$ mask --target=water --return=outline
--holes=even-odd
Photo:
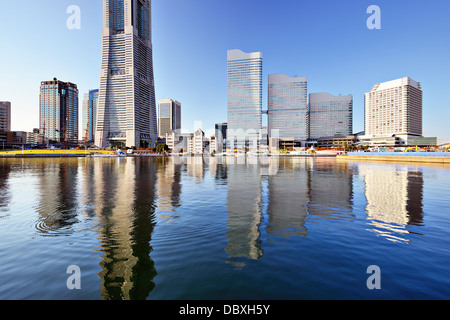
[[[344,162],[334,159],[286,158],[259,162],[234,158],[227,163],[214,159],[189,158],[180,163],[167,158],[81,159],[0,159],[0,299],[152,299],[156,300],[195,299],[201,300],[242,299],[450,299],[450,205],[448,195],[450,183],[450,167],[356,162]],[[77,265],[81,271],[81,290],[69,290],[67,267]],[[373,265],[380,267],[380,289],[369,289],[367,268]]]

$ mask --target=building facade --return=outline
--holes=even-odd
[[[11,103],[8,101],[0,101],[0,132],[7,132],[11,131]]]
[[[240,147],[249,146],[258,141],[258,136],[262,127],[262,52],[246,53],[240,50],[236,49],[227,51],[227,68],[228,86],[227,97],[228,101],[227,142],[228,148],[232,145]]]
[[[290,77],[284,74],[269,75],[268,82],[268,133],[269,137],[275,136],[281,138],[291,137],[295,140],[304,140],[308,139],[308,123],[307,119],[308,115],[307,77]]]
[[[95,139],[96,123],[98,104],[98,94],[99,90],[98,89],[94,90],[91,90],[84,95],[83,103],[81,132],[83,140],[92,141]]]
[[[152,45],[151,26],[151,0],[103,0],[103,22],[101,70],[95,144],[100,147],[116,146],[121,147],[125,146],[146,147],[150,144],[154,144],[157,138],[157,127]]]
[[[40,87],[39,110],[39,124],[44,136],[45,141],[60,143],[78,143],[78,106],[79,108],[78,96],[79,92],[76,84],[61,81],[55,78],[49,81],[42,81]]]
[[[353,127],[353,99],[352,95],[340,96],[335,96],[328,93],[311,93],[309,96],[309,139],[318,139],[325,137],[341,136],[343,137],[352,135]]]
[[[422,93],[421,84],[408,77],[398,79],[374,85],[371,91],[365,94],[365,135],[371,137],[386,137],[394,135],[403,135],[422,136]]]
[[[177,131],[181,130],[181,103],[175,100],[171,99],[163,99],[158,102],[158,137],[162,138],[167,136],[165,135],[172,130]]]

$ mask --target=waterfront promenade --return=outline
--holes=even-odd
[[[394,162],[404,162],[423,163],[446,164],[450,164],[450,152],[351,152],[345,155],[338,155],[337,158],[339,159],[353,161],[371,161]]]

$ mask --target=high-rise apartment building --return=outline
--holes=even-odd
[[[151,26],[151,0],[103,0],[103,22],[101,72],[99,94],[99,102],[97,116],[97,125],[95,137],[95,144],[100,147],[113,146],[143,147],[148,146],[150,142],[155,142],[157,137],[157,128],[155,90],[154,83]]]
[[[421,84],[408,77],[398,79],[378,84],[373,87],[371,91],[365,94],[365,136],[379,137],[397,135],[401,135],[422,136],[422,95]]]
[[[40,90],[39,111],[39,121],[40,127],[45,137],[46,141],[61,143],[78,143],[78,89],[76,84],[61,81],[54,78],[53,80],[41,82]]]
[[[11,103],[8,101],[0,101],[0,132],[7,132],[11,131]]]
[[[309,135],[310,139],[318,139],[323,137],[344,136],[350,136],[353,132],[353,99],[352,95],[340,96],[335,96],[328,93],[311,93],[309,96]]]
[[[171,99],[163,99],[158,102],[158,137],[163,138],[167,136],[165,135],[171,131],[179,132],[181,129],[181,103],[175,100]]]
[[[84,95],[83,103],[82,118],[82,123],[81,130],[82,140],[87,139],[87,141],[92,141],[95,139],[96,123],[98,104],[98,94],[99,90],[98,89],[94,90],[91,90]]]
[[[292,138],[299,141],[308,139],[308,107],[307,84],[307,77],[291,77],[284,74],[269,75],[268,84],[268,133],[269,137],[275,136],[281,138]]]
[[[227,51],[228,73],[228,125],[227,142],[236,145],[235,142],[242,145],[244,141],[246,146],[258,140],[258,136],[262,127],[262,52],[246,53],[240,50],[236,49]]]

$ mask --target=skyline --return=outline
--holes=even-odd
[[[263,52],[263,110],[267,110],[268,74],[282,74],[308,77],[308,93],[328,92],[334,95],[352,95],[354,99],[353,116],[353,133],[364,131],[364,96],[375,84],[409,76],[422,84],[424,95],[423,116],[424,136],[437,136],[440,141],[450,141],[450,134],[446,127],[449,111],[446,107],[446,85],[449,81],[445,76],[450,70],[448,60],[450,45],[442,40],[450,26],[445,14],[450,8],[450,3],[429,3],[424,7],[420,1],[400,1],[392,4],[387,1],[348,1],[345,5],[328,1],[309,2],[289,1],[282,2],[249,0],[244,3],[233,0],[222,2],[170,0],[152,0],[152,16],[156,101],[166,98],[178,100],[183,104],[183,131],[194,132],[194,121],[203,121],[203,129],[215,128],[213,124],[227,122],[227,50],[238,49],[247,52]],[[102,2],[42,0],[37,3],[29,2],[21,19],[14,19],[18,3],[2,3],[0,13],[0,42],[7,44],[0,54],[1,69],[4,76],[0,80],[0,100],[12,102],[12,131],[29,131],[38,126],[39,100],[39,83],[56,77],[62,81],[76,83],[79,89],[79,101],[89,90],[98,89],[100,81]],[[369,30],[365,24],[370,15],[365,11],[372,3],[381,7],[381,30]],[[66,27],[67,9],[71,5],[78,5],[81,10],[81,30],[70,30]],[[267,117],[263,115],[263,124],[267,126]]]

